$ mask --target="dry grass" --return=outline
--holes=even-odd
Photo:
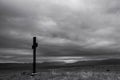
[[[70,69],[65,70],[63,69],[49,69],[48,71],[44,71],[38,72],[35,76],[31,76],[31,72],[29,71],[24,71],[26,72],[20,71],[12,72],[8,71],[4,72],[5,71],[1,72],[0,73],[0,80],[120,80],[120,73],[118,72],[112,71],[106,72],[108,71],[100,71],[96,69],[96,71],[94,70],[85,69],[81,69],[77,68],[77,69],[72,68]]]

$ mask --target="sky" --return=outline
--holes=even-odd
[[[88,59],[92,59],[92,58],[96,59],[99,57],[101,58],[118,57],[120,53],[120,21],[120,1],[118,0],[0,0],[0,58],[0,62],[29,62],[33,59],[31,59],[32,55],[32,48],[31,50],[32,42],[32,37],[35,36],[37,37],[37,41],[39,45],[37,49],[37,55],[38,59],[41,57],[51,57],[57,59],[54,57],[59,57],[63,59],[62,57],[66,58],[65,56],[73,57],[76,56],[80,58]]]

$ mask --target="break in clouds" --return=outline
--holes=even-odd
[[[32,37],[36,35],[39,44],[38,51],[38,56],[90,56],[111,55],[119,55],[120,45],[120,21],[120,1],[118,0],[0,0],[0,55],[4,58],[1,58],[1,62],[5,60],[13,59],[13,62],[18,60],[18,57],[24,56],[27,60],[32,54],[31,46],[32,44]]]

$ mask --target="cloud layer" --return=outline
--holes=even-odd
[[[119,6],[120,1],[116,0],[63,0],[8,0],[1,0],[0,3],[0,51],[1,55],[6,54],[11,54],[14,58],[14,56],[23,55],[30,55],[33,53],[31,52],[32,38],[33,36],[37,36],[39,44],[38,54],[40,54],[40,56],[70,56],[93,55],[105,55],[110,55],[113,53],[107,53],[111,51],[108,50],[112,50],[112,52],[119,52],[120,44],[120,27],[119,29],[120,24],[119,22],[120,17],[119,12],[120,14],[120,4]],[[102,49],[101,53],[95,53],[100,50]],[[115,54],[119,55],[118,53]]]

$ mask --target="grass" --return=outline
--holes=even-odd
[[[50,69],[43,71],[45,70],[38,70],[38,72],[35,76],[31,76],[31,72],[29,71],[6,71],[4,70],[0,71],[0,80],[120,80],[120,72],[119,70],[120,66],[115,67],[113,66],[102,66],[92,67],[94,68],[90,67],[86,66],[88,67],[71,68],[55,69]],[[107,70],[109,67],[109,69],[112,68],[111,70]]]

